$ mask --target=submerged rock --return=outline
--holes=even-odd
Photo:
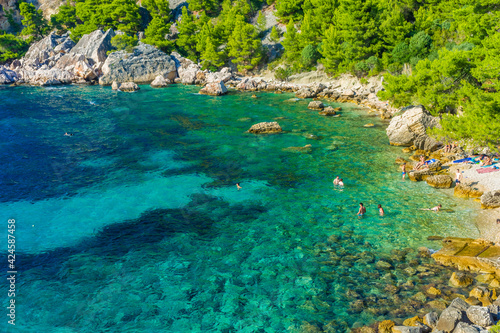
[[[450,278],[449,282],[451,286],[462,288],[470,286],[473,282],[473,279],[465,273],[461,272],[454,272]]]
[[[308,109],[317,110],[322,110],[326,107],[325,106],[321,101],[311,101],[308,106]]]
[[[335,116],[336,114],[336,112],[334,108],[330,106],[325,107],[323,110],[319,112],[319,115],[330,116]]]
[[[262,122],[252,126],[248,131],[248,132],[256,134],[262,134],[277,133],[282,132],[282,130],[280,126],[277,122]]]

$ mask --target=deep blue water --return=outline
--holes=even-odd
[[[388,298],[379,285],[380,276],[373,262],[397,249],[437,245],[426,240],[429,235],[478,236],[472,223],[472,206],[421,184],[403,182],[394,160],[402,150],[388,145],[383,121],[354,105],[344,103],[340,118],[325,118],[307,109],[307,101],[294,101],[291,94],[258,93],[258,100],[242,92],[220,97],[197,95],[198,87],[173,86],[159,91],[142,85],[140,92],[130,94],[112,91],[110,87],[65,86],[56,88],[0,87],[0,216],[4,222],[0,233],[1,268],[7,273],[7,219],[16,220],[16,327],[9,326],[5,314],[0,322],[1,332],[298,332],[307,324],[343,332],[350,327],[373,322],[378,316],[366,311],[353,315],[346,292],[349,288],[381,300]],[[245,132],[253,123],[276,120],[284,128],[284,134],[256,136]],[[440,203],[450,211],[437,214],[417,210]],[[356,216],[359,202],[363,202],[369,211],[362,219]],[[338,175],[344,178],[345,188],[334,188],[331,181]],[[310,152],[295,152],[285,148],[313,145]],[[0,285],[3,304],[8,303],[6,280]],[[386,211],[384,218],[378,215],[376,205],[381,203]],[[358,255],[354,264],[337,259]],[[375,123],[375,128],[363,128],[365,123]],[[396,283],[405,283],[402,277],[394,276]],[[238,181],[243,189],[235,189]]]

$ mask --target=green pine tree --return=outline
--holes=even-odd
[[[23,17],[22,24],[24,25],[24,29],[21,31],[21,35],[32,36],[34,40],[39,40],[43,38],[49,31],[49,27],[48,22],[44,19],[43,14],[41,10],[37,10],[33,4],[24,2],[20,4],[20,13]]]
[[[173,51],[174,42],[166,39],[165,36],[170,33],[171,22],[170,24],[171,16],[171,12],[168,0],[143,0],[142,4],[148,11],[152,17],[152,19],[145,31],[145,36],[144,43],[154,45],[166,53]]]
[[[204,69],[216,70],[220,67],[224,65],[224,61],[225,57],[224,52],[218,52],[217,47],[214,43],[212,37],[207,37],[205,43],[205,48],[201,55],[201,62]]]
[[[287,60],[292,61],[299,59],[302,49],[295,25],[293,20],[290,20],[287,26],[287,30],[284,35],[284,40],[281,42],[285,50],[285,54],[284,55]]]
[[[196,32],[198,29],[197,25],[192,15],[188,12],[187,7],[183,7],[181,19],[177,26],[179,33],[176,42],[177,47],[182,54],[186,55],[190,59],[195,61],[198,57],[199,53],[196,49],[197,40],[196,36]]]
[[[236,25],[235,29],[231,35],[228,42],[229,54],[228,52],[229,57],[233,57],[232,62],[236,64],[239,71],[244,71],[253,69],[260,61],[262,57],[261,50],[261,42],[253,25],[241,21]]]
[[[259,13],[257,19],[256,25],[258,33],[260,34],[266,30],[266,18],[262,11],[259,11]]]
[[[277,29],[276,26],[273,26],[271,30],[270,36],[270,40],[274,43],[278,43],[280,39],[280,34]]]
[[[65,5],[60,6],[57,14],[51,15],[50,19],[51,25],[59,31],[66,31],[70,29],[75,28],[77,23],[76,12],[76,7],[69,4],[69,0]]]

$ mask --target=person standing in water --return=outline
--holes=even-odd
[[[338,175],[334,180],[333,183],[333,185],[339,185],[340,180]]]
[[[380,216],[384,216],[384,212],[385,213],[383,208],[382,208],[381,204],[378,204],[378,207]]]
[[[360,205],[360,206],[359,210],[357,214],[358,216],[362,216],[366,213],[366,209],[363,204],[363,203],[358,204]]]
[[[338,184],[340,187],[344,187],[343,179],[340,179],[338,183]]]
[[[406,170],[406,163],[404,163],[401,165],[402,173],[402,180],[405,180]]]
[[[237,190],[240,190],[242,188],[239,183],[236,183]]]

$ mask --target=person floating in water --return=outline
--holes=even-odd
[[[404,163],[401,165],[402,173],[402,180],[404,180],[406,175],[406,163]]]
[[[242,188],[239,183],[236,183],[237,190],[243,189]]]
[[[65,132],[64,136],[73,136],[73,134],[66,132]]]
[[[338,186],[343,187],[344,187],[343,179],[340,179],[338,183]]]
[[[366,213],[366,209],[363,204],[363,203],[358,204],[360,205],[360,206],[359,210],[357,214],[358,216],[362,216]]]
[[[380,216],[384,216],[384,209],[383,209],[381,204],[378,204],[378,207]]]
[[[339,185],[340,180],[338,175],[334,180],[333,183],[333,185]]]
[[[421,210],[428,210],[432,211],[439,212],[442,207],[442,206],[440,203],[439,205],[432,208],[425,208]]]

